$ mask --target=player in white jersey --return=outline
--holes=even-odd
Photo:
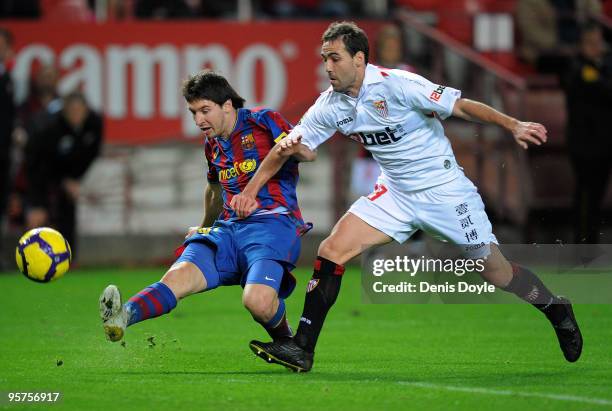
[[[393,241],[403,242],[419,229],[439,238],[464,247],[467,258],[486,258],[482,275],[486,281],[516,295],[542,311],[553,325],[565,358],[572,363],[579,358],[582,348],[582,337],[568,299],[553,295],[532,271],[506,260],[499,250],[492,228],[477,190],[458,165],[440,121],[452,115],[467,120],[496,124],[511,132],[516,142],[526,150],[528,143],[539,145],[546,142],[546,129],[540,124],[520,121],[497,111],[487,105],[461,97],[458,90],[434,84],[419,75],[399,70],[389,70],[368,64],[368,40],[364,32],[353,23],[332,23],[322,37],[322,58],[332,86],[321,95],[290,134],[271,151],[242,193],[233,198],[231,205],[239,216],[246,218],[257,206],[255,196],[266,181],[275,174],[290,155],[303,160],[314,160],[316,148],[338,131],[358,141],[370,151],[382,170],[378,183],[370,196],[358,199],[338,222],[319,248],[312,278],[308,285],[304,308],[297,333],[293,339],[268,343],[252,341],[250,347],[256,354],[270,362],[276,362],[296,371],[308,371],[312,366],[315,346],[326,315],[338,295],[345,263],[368,247]]]

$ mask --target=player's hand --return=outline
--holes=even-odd
[[[513,129],[512,133],[515,140],[523,149],[527,149],[529,143],[531,143],[539,146],[547,141],[547,130],[542,124],[530,122],[521,122],[519,121]]]
[[[245,218],[252,214],[258,207],[258,203],[255,197],[244,193],[240,193],[232,197],[230,204],[230,207],[234,210],[239,218]]]
[[[276,152],[282,156],[287,157],[298,153],[300,144],[301,144],[302,137],[300,134],[295,136],[287,137],[281,140],[277,145]]]
[[[185,239],[189,238],[190,237],[196,233],[197,233],[198,229],[202,228],[198,226],[194,226],[196,227],[189,227],[188,231],[185,237]]]

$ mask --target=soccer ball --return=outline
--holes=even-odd
[[[16,260],[19,270],[28,278],[37,282],[48,282],[62,277],[68,270],[71,260],[71,250],[69,245],[60,232],[50,228],[44,227],[33,229],[27,232],[20,238],[16,250]]]

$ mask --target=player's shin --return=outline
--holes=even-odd
[[[286,318],[286,310],[285,303],[284,299],[279,299],[279,303],[278,308],[273,318],[266,322],[260,322],[264,328],[270,336],[274,341],[284,338],[290,338],[294,335]]]
[[[561,305],[556,303],[555,297],[551,292],[533,272],[526,268],[515,263],[511,263],[512,269],[512,278],[509,284],[503,288],[503,290],[514,294],[525,301],[530,303],[544,314],[554,324],[559,324],[567,316],[566,311]]]
[[[327,314],[329,310],[335,302],[340,290],[342,277],[344,273],[344,267],[324,258],[319,256],[316,260],[312,278],[308,284],[303,313],[300,319],[298,330],[294,339],[297,344],[307,352],[313,352]]]
[[[170,288],[162,282],[157,282],[142,290],[131,298],[125,304],[125,308],[128,314],[128,326],[150,318],[158,317],[169,312],[176,307],[177,303],[176,297]]]

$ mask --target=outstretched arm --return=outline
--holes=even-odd
[[[472,100],[461,98],[456,101],[452,111],[452,115],[466,120],[498,125],[511,132],[515,140],[522,148],[527,149],[529,143],[540,145],[547,141],[547,130],[542,124],[529,122],[522,122],[512,117],[500,112],[485,104]]]
[[[230,207],[235,211],[239,218],[246,218],[257,209],[258,205],[256,198],[257,194],[261,189],[281,168],[286,161],[292,156],[300,161],[314,161],[316,158],[316,151],[312,151],[306,146],[301,143],[301,136],[289,137],[282,140],[273,147],[267,155],[243,191],[243,192],[233,197],[230,203]]]

